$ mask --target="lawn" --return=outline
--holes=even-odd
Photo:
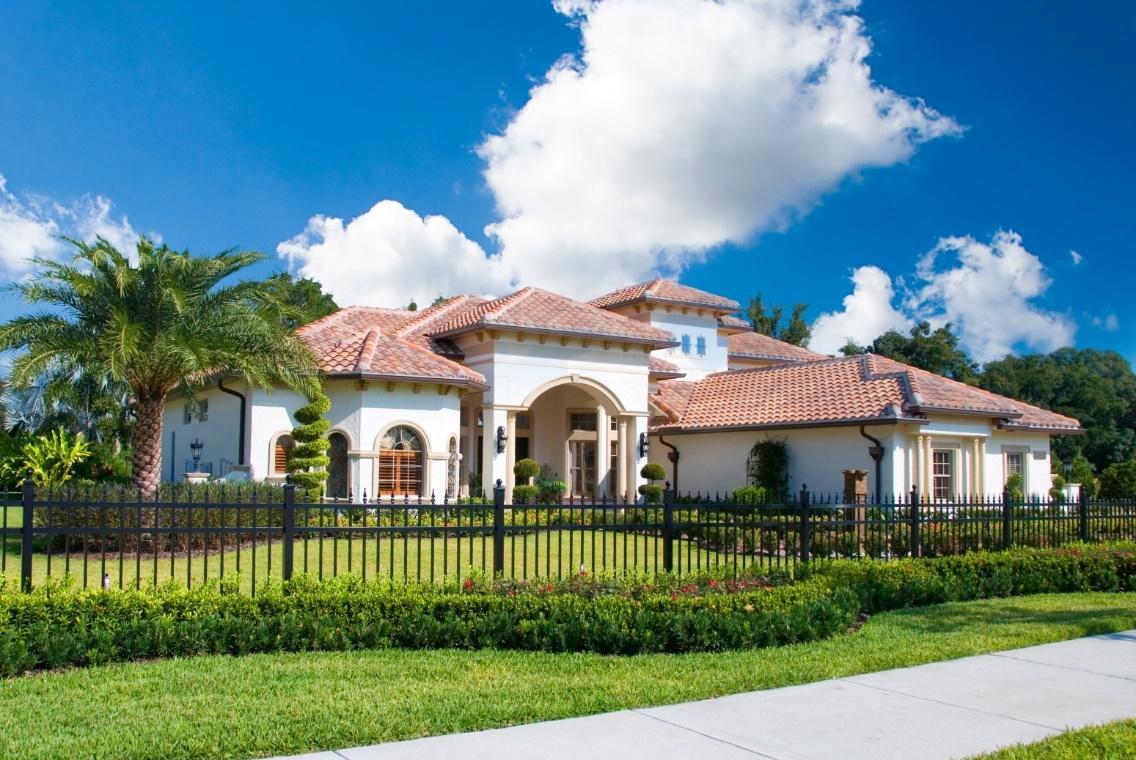
[[[1030,745],[1019,745],[981,756],[982,760],[1082,760],[1087,757],[1096,760],[1124,760],[1136,756],[1136,720],[1123,720],[1108,724],[1070,731]]]
[[[0,757],[149,757],[159,748],[163,757],[272,755],[349,746],[698,699],[750,690],[771,688],[1037,644],[1136,627],[1136,594],[1082,594],[1023,597],[952,604],[886,613],[873,617],[857,633],[808,644],[728,653],[618,657],[502,651],[380,651],[212,657],[146,662],[34,675],[0,683]]]
[[[158,555],[126,553],[90,551],[84,558],[81,545],[76,539],[70,552],[33,553],[32,583],[39,586],[45,578],[72,575],[80,585],[98,588],[105,572],[115,586],[131,587],[174,579],[197,586],[207,579],[240,573],[243,590],[248,591],[270,577],[281,578],[283,563],[283,546],[280,540],[269,542],[260,539],[254,547],[247,539],[241,548]],[[353,572],[362,576],[437,580],[465,576],[472,569],[492,572],[492,535],[486,534],[443,539],[388,533],[379,536],[300,539],[294,545],[294,570],[324,577]],[[504,570],[509,577],[560,577],[578,572],[581,566],[591,572],[623,570],[645,573],[662,571],[662,540],[653,536],[614,531],[604,532],[553,530],[536,534],[508,533],[505,542]],[[705,551],[690,541],[675,540],[675,564],[694,569],[735,562],[741,564],[754,561],[753,557]],[[7,509],[8,536],[0,565],[0,573],[18,584],[20,569],[20,540],[15,532],[21,524],[22,510],[12,507]],[[789,560],[784,557],[771,557],[762,561],[786,568]]]

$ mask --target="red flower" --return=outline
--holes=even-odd
[[[463,583],[463,588],[466,590],[471,590],[474,586],[472,579],[466,578]]]

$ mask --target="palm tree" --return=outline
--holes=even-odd
[[[68,239],[76,252],[71,264],[36,258],[41,271],[33,280],[8,286],[30,303],[46,304],[47,310],[14,318],[0,326],[0,350],[23,349],[10,364],[10,383],[25,387],[62,364],[105,376],[130,388],[135,418],[132,436],[134,484],[147,496],[155,496],[159,480],[163,406],[169,394],[181,386],[191,391],[219,373],[234,373],[251,385],[267,389],[279,383],[307,393],[318,384],[314,360],[306,346],[271,317],[275,306],[262,282],[222,283],[234,274],[265,257],[259,253],[228,250],[211,257],[196,257],[141,238],[137,245],[137,265],[100,237],[93,245]]]

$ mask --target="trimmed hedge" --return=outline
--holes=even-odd
[[[815,564],[797,577],[827,579],[835,587],[851,590],[858,598],[861,609],[867,613],[948,602],[1031,594],[1088,591],[1136,591],[1136,543],[1077,544],[1055,549],[1017,549],[924,559],[902,559],[887,561],[844,560]]]
[[[780,645],[825,638],[847,630],[859,614],[959,600],[1039,593],[1136,590],[1136,544],[1072,546],[1053,550],[1018,550],[919,560],[817,562],[790,583],[785,575],[729,577],[707,573],[693,577],[611,578],[578,575],[559,581],[523,581],[474,577],[440,586],[367,581],[349,575],[321,582],[306,576],[266,585],[255,598],[240,594],[234,578],[187,591],[172,584],[144,591],[84,590],[52,582],[29,594],[0,586],[0,672],[9,676],[33,669],[161,657],[207,654],[383,648],[507,648],[556,652],[585,651],[612,654],[709,651]]]
[[[82,591],[54,586],[30,594],[0,593],[0,671],[9,676],[33,669],[160,657],[207,654],[387,648],[507,648],[556,652],[581,651],[615,654],[720,650],[777,645],[829,637],[849,627],[857,612],[856,596],[846,590],[834,592],[823,579],[783,586],[765,583],[736,585],[733,591],[686,585],[668,591],[644,586],[637,592],[578,594],[556,587],[507,588],[503,593],[468,582],[465,590],[444,590],[343,577],[321,583],[304,577],[268,589],[254,598],[238,593],[231,583],[185,591],[171,586],[149,591]]]

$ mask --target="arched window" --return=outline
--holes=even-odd
[[[349,494],[348,475],[348,442],[346,436],[338,432],[332,432],[329,436],[329,449],[328,453],[329,459],[327,487],[327,496],[331,498],[347,498]]]
[[[387,431],[380,441],[378,490],[381,496],[422,496],[424,454],[422,441],[418,434],[407,426],[396,426]]]
[[[287,465],[291,458],[294,445],[294,441],[291,435],[284,434],[277,437],[273,445],[272,476],[283,476],[287,474]]]

